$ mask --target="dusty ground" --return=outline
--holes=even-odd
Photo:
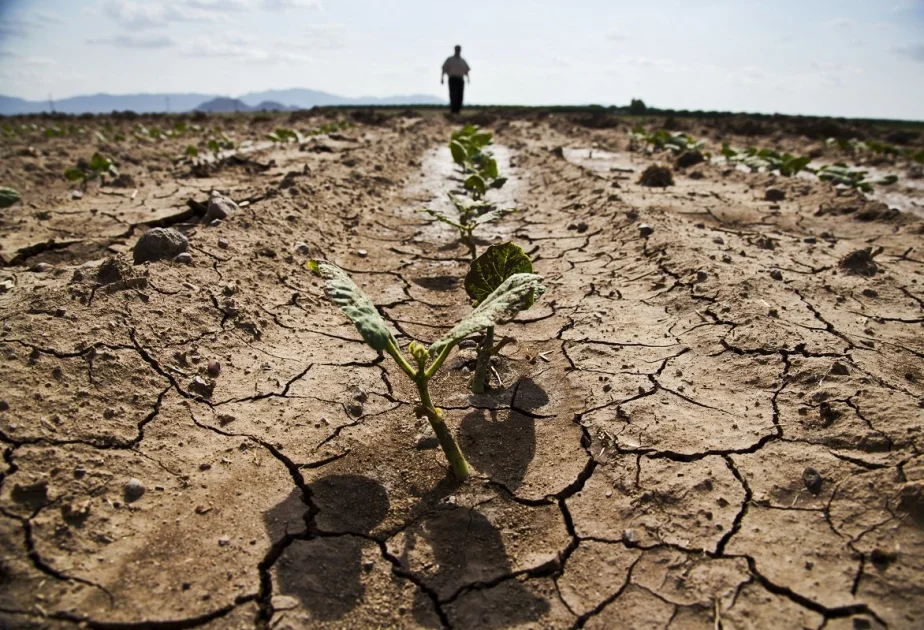
[[[455,185],[442,147],[453,126],[440,115],[407,113],[383,119],[365,114],[355,127],[299,145],[273,147],[197,172],[173,161],[194,138],[113,143],[82,137],[4,139],[0,184],[20,188],[26,202],[3,211],[0,225],[2,350],[0,501],[0,626],[15,628],[388,628],[921,628],[924,620],[924,222],[815,180],[745,173],[710,163],[675,172],[675,186],[654,190],[635,183],[652,158],[625,153],[627,125],[589,127],[565,116],[500,118],[478,115],[496,133],[519,212],[481,230],[486,242],[512,239],[532,255],[550,290],[540,303],[500,331],[518,339],[504,350],[490,394],[472,397],[465,386],[473,351],[454,353],[433,391],[477,474],[463,486],[453,481],[440,452],[413,416],[414,392],[394,365],[367,348],[302,266],[307,257],[322,256],[348,269],[406,341],[431,341],[469,310],[461,284],[468,263],[450,231],[416,210]],[[131,246],[152,225],[173,225],[189,237],[194,263],[131,264]],[[132,179],[73,198],[59,173],[99,147]],[[211,118],[241,139],[262,140],[275,125],[308,129],[331,119]],[[204,202],[212,188],[248,205],[224,222],[204,226],[186,206],[189,199]],[[843,257],[866,247],[882,248],[869,266],[844,268]],[[221,364],[210,396],[194,383],[212,360]],[[130,129],[137,121],[96,119],[82,124]],[[781,133],[775,143],[805,148],[811,141]],[[770,185],[786,192],[781,202],[763,200]],[[145,486],[140,499],[125,487],[132,478]]]

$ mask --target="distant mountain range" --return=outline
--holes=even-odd
[[[373,97],[350,98],[315,90],[300,88],[247,93],[237,98],[212,94],[196,93],[145,94],[123,95],[99,94],[66,98],[53,102],[54,111],[60,113],[75,114],[89,113],[98,114],[116,111],[133,111],[139,113],[205,111],[221,112],[302,109],[307,109],[316,106],[339,105],[362,105],[441,104],[446,101],[438,97],[420,94],[392,96],[383,98]],[[51,111],[52,105],[49,101],[33,101],[0,95],[0,115],[31,114]]]

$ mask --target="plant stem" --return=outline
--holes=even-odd
[[[493,349],[494,331],[494,327],[492,326],[487,328],[481,343],[479,346],[476,367],[471,387],[473,393],[480,394],[484,393],[488,367],[489,367]]]
[[[442,412],[433,405],[428,388],[428,379],[422,374],[415,379],[421,402],[421,410],[427,417],[437,437],[439,443],[452,468],[454,474],[459,481],[465,481],[470,475],[470,468],[449,429],[443,419]]]

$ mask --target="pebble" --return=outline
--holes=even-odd
[[[297,242],[295,245],[295,250],[300,254],[306,255],[310,254],[310,247],[307,243],[303,242]]]
[[[141,498],[145,492],[145,487],[141,481],[136,478],[130,478],[125,484],[123,488],[123,495],[126,502],[134,502]]]
[[[770,277],[775,280],[780,281],[784,280],[781,271],[777,269],[773,269],[770,273]]]
[[[176,230],[171,228],[152,228],[140,237],[133,249],[134,264],[161,260],[172,259],[188,250],[188,239]]]
[[[775,202],[781,201],[785,199],[786,195],[785,191],[778,188],[768,188],[765,192],[764,198],[766,201]]]
[[[638,227],[639,231],[641,237],[646,238],[650,236],[653,233],[654,229],[650,226],[644,223],[640,223]]]
[[[71,198],[74,200],[78,200],[82,198],[83,197],[83,193],[81,191],[77,190],[73,190],[72,192],[71,190]]]
[[[364,249],[360,249],[356,252],[359,257],[364,258],[368,256],[368,251]]]
[[[216,220],[223,220],[235,213],[240,207],[232,200],[223,196],[217,191],[212,191],[207,206],[205,217],[205,222],[210,223]]]
[[[31,267],[31,271],[37,273],[44,273],[52,271],[54,267],[50,264],[45,262],[41,262],[36,264]]]
[[[227,536],[223,536],[218,539],[218,542],[219,546],[227,546],[230,542],[231,538]]]
[[[208,364],[207,369],[208,374],[213,377],[217,377],[220,373],[221,367],[219,362],[215,360],[211,360]]]
[[[184,252],[179,254],[174,258],[174,262],[182,264],[191,264],[193,259],[191,254],[187,252]]]
[[[286,595],[274,595],[271,601],[272,609],[276,612],[294,609],[299,607],[299,600],[294,597]]]
[[[229,241],[227,239],[223,238],[219,238],[218,241],[218,247],[221,249],[228,249],[229,245]]]
[[[622,534],[622,540],[625,544],[630,545],[636,545],[639,541],[637,533],[632,529],[625,529]]]
[[[817,470],[811,467],[807,467],[803,472],[802,478],[806,487],[811,493],[816,495],[821,491],[823,483],[823,479]]]

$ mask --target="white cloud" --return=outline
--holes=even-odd
[[[190,6],[191,2],[174,2],[155,5],[132,0],[107,0],[104,6],[105,13],[117,23],[127,29],[139,29],[152,28],[164,26],[171,22],[213,22],[221,20],[223,16],[215,11],[208,11],[194,6]]]
[[[165,36],[147,36],[141,35],[128,34],[109,37],[91,38],[86,40],[88,44],[101,45],[108,45],[121,48],[154,49],[174,47],[175,42],[172,38]]]
[[[239,63],[260,64],[299,64],[312,63],[316,60],[304,54],[290,52],[296,46],[277,40],[271,48],[263,48],[257,41],[242,35],[230,33],[222,35],[218,40],[208,36],[202,36],[193,41],[183,52],[186,56],[200,58],[222,58],[232,60]]]
[[[920,43],[896,48],[892,51],[915,61],[924,63],[924,42]]]
[[[24,37],[44,27],[62,23],[62,19],[59,14],[51,11],[32,11],[19,15],[4,15],[2,20],[0,20],[0,37]]]
[[[162,27],[172,22],[218,22],[227,20],[227,13],[258,10],[279,11],[301,8],[321,8],[321,0],[177,0],[155,4],[138,0],[107,0],[104,6],[105,13],[117,23],[126,29],[138,29]]]
[[[854,25],[854,21],[848,18],[840,17],[829,20],[825,25],[831,28],[842,29],[850,28]]]

